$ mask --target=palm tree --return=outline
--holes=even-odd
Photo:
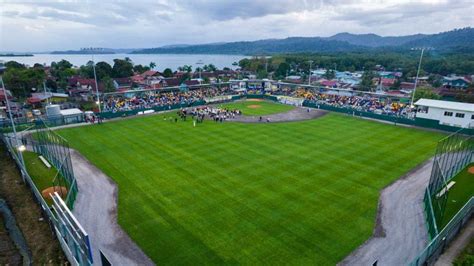
[[[149,65],[150,69],[154,69],[156,67],[156,63],[154,62],[150,62]]]

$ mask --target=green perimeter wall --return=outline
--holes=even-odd
[[[337,107],[325,104],[320,104],[312,103],[308,101],[304,101],[303,106],[331,111],[335,112],[344,113],[351,115],[369,118],[396,123],[434,129],[439,130],[451,132],[455,132],[461,129],[461,128],[444,125],[440,125],[439,121],[435,120],[420,118],[411,119],[403,117],[385,115],[372,113],[370,112],[360,111],[350,108]],[[465,129],[467,134],[474,134],[474,129]]]

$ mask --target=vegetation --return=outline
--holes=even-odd
[[[0,143],[0,197],[6,200],[13,213],[16,218],[17,224],[23,235],[31,252],[34,265],[67,265],[68,263],[66,256],[63,253],[59,243],[53,233],[49,224],[45,221],[37,221],[43,214],[41,208],[35,200],[31,189],[24,183],[14,162],[9,156],[3,143]]]
[[[456,259],[453,264],[455,266],[466,266],[473,265],[474,263],[474,238],[471,238],[470,242],[469,243],[462,252]]]
[[[417,35],[393,37],[383,37],[373,34],[367,34],[357,35],[344,33],[326,38],[316,37],[292,37],[284,39],[272,39],[253,41],[247,41],[211,44],[165,47],[154,48],[135,51],[132,53],[143,53],[202,54],[239,54],[252,55],[309,52],[322,52],[333,53],[338,52],[371,51],[393,51],[408,50],[414,47],[433,47],[438,50],[443,51],[461,51],[468,53],[474,51],[474,28],[463,28],[437,34],[425,35]]]
[[[441,96],[440,96],[434,92],[433,91],[431,88],[423,87],[418,87],[416,90],[414,98],[415,103],[418,100],[422,98],[429,99],[441,99]]]
[[[409,77],[414,77],[416,74],[420,53],[419,51],[410,51],[408,52],[381,52],[377,53],[371,52],[344,53],[292,54],[275,55],[270,58],[258,56],[260,57],[245,58],[239,61],[239,65],[242,69],[254,72],[266,69],[270,72],[274,72],[274,78],[281,79],[288,75],[305,73],[309,73],[309,60],[313,61],[312,68],[321,68],[332,69],[337,65],[337,71],[372,71],[376,69],[377,65],[381,66],[388,70],[403,72],[402,81],[405,81]],[[435,51],[426,51],[424,56],[420,76],[431,72],[431,81],[440,83],[441,75],[448,75],[454,73],[462,75],[474,73],[474,54],[470,53],[441,54]]]
[[[69,141],[73,148],[79,151],[115,181],[119,188],[118,220],[120,225],[154,262],[161,264],[301,264],[335,265],[372,235],[380,190],[431,156],[442,134],[395,126],[330,113],[320,119],[297,122],[252,124],[203,122],[194,128],[191,121],[173,123],[163,120],[168,114],[143,117],[90,126],[65,129],[57,132]]]
[[[438,227],[440,231],[446,225],[465,204],[470,198],[474,196],[474,184],[472,181],[474,177],[474,174],[469,173],[468,170],[470,167],[474,167],[474,163],[469,165],[451,180],[456,182],[454,186],[450,189],[448,193],[448,197],[445,208],[445,212],[441,221],[437,221]],[[437,204],[435,198],[433,204]],[[442,201],[442,198],[438,199]]]

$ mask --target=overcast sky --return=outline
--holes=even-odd
[[[275,38],[283,38],[291,36],[329,36],[340,32],[363,33],[374,33],[385,36],[392,35],[405,35],[419,33],[435,33],[474,25],[474,0],[313,0],[201,0],[109,1],[102,0],[92,1],[14,1],[0,0],[0,51],[44,51],[74,49],[86,47],[135,48],[155,47],[171,44],[190,43],[190,44]]]

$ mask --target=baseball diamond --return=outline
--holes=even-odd
[[[221,122],[206,120],[196,124],[193,120],[179,119],[175,111],[107,122],[102,124],[62,129],[56,132],[69,141],[70,145],[111,178],[118,185],[118,223],[155,264],[304,264],[335,265],[371,237],[374,230],[380,191],[411,170],[433,156],[437,141],[445,135],[440,133],[397,126],[331,113],[301,121],[244,123],[235,121]],[[282,105],[263,101],[232,103],[259,106],[257,115],[268,116]],[[292,106],[287,108],[278,112],[291,112]]]

